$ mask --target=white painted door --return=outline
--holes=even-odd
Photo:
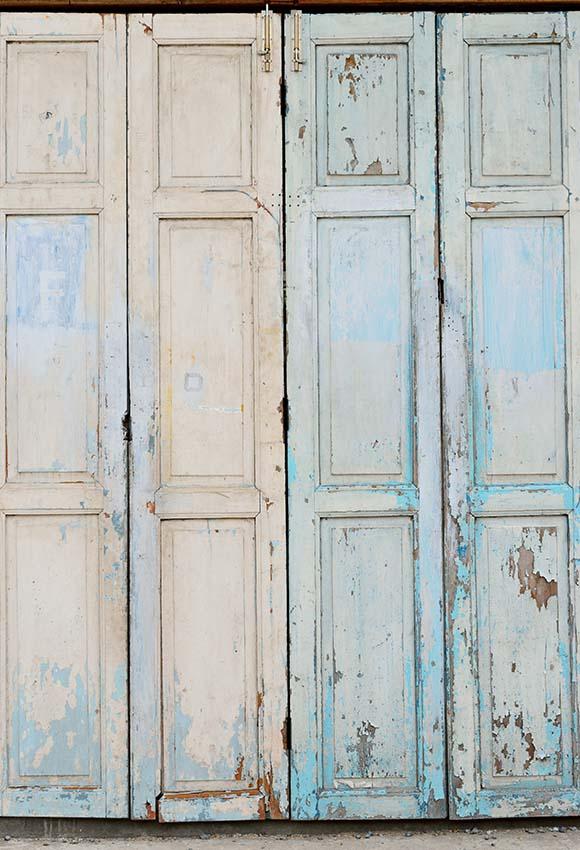
[[[122,817],[128,814],[127,754],[126,471],[122,424],[126,406],[125,20],[123,16],[91,14],[0,14],[0,74],[2,129],[0,140],[0,210],[2,299],[1,394],[0,549],[2,553],[0,667],[0,811],[3,816]]]
[[[279,101],[281,46],[279,15],[270,16],[271,62],[262,54],[265,19],[256,14],[166,15],[129,16],[129,121],[130,355],[133,422],[131,508],[132,655],[132,817],[166,820],[238,819],[287,817],[285,532],[281,240],[281,119]]]
[[[580,79],[580,14],[544,14],[444,15],[441,30],[441,129],[442,264],[445,271],[444,364],[445,490],[448,507],[445,534],[449,615],[451,803],[455,817],[577,814],[580,803],[578,784],[578,667],[576,619],[579,605],[580,385]]]
[[[288,20],[285,32],[301,29],[302,64],[293,71],[296,43],[290,36],[286,46],[288,95],[286,172],[289,435],[288,439],[292,758],[292,816],[299,819],[440,816],[445,813],[439,382],[435,159],[435,16],[430,13],[406,14],[302,15],[302,22]]]

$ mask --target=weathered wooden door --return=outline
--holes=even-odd
[[[94,14],[4,14],[0,15],[0,86],[2,91],[0,156],[1,302],[2,328],[0,444],[3,448],[0,489],[0,528],[2,557],[0,655],[1,774],[0,809],[2,815],[121,817],[128,815],[127,752],[126,486],[123,417],[126,410],[125,61],[125,17]]]
[[[578,784],[578,665],[576,620],[579,600],[580,390],[580,98],[580,14],[444,15],[441,30],[441,129],[442,256],[445,273],[444,369],[447,518],[445,536],[449,613],[451,801],[454,815],[463,817],[538,814],[577,814],[580,803]]]
[[[445,813],[438,318],[435,192],[435,15],[417,14],[302,15],[302,48],[291,35],[301,27],[297,19],[287,24],[287,239],[289,443],[288,447],[292,753],[292,811],[295,818],[440,816]]]
[[[130,350],[133,423],[131,571],[133,602],[131,637],[133,817],[172,820],[278,818],[287,816],[285,532],[281,240],[282,147],[279,84],[281,69],[280,17],[249,14],[129,16]]]

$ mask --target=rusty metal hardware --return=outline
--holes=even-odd
[[[272,69],[272,14],[267,3],[265,9],[261,12],[262,26],[262,49],[257,54],[263,57],[263,70],[269,73]]]
[[[304,63],[301,57],[302,46],[301,41],[301,20],[302,12],[298,10],[293,10],[291,14],[292,18],[293,45],[292,48],[292,70],[296,72],[300,71],[301,67]]]

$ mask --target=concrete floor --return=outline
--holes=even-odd
[[[3,838],[5,850],[39,850],[43,847],[60,847],[71,844],[92,850],[198,850],[280,850],[280,844],[286,850],[488,850],[492,847],[501,850],[580,850],[580,822],[568,821],[512,823],[467,825],[421,825],[397,826],[389,824],[378,828],[370,825],[343,825],[338,832],[334,826],[329,829],[308,829],[302,834],[296,828],[255,832],[236,832],[234,827],[227,831],[213,832],[210,826],[205,832],[196,829],[189,835],[166,837],[156,834],[149,837],[97,838],[85,835],[75,836],[50,835],[50,828],[45,835],[32,838],[14,837],[5,831],[0,832],[0,849]]]

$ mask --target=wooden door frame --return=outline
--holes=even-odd
[[[273,11],[288,11],[292,9],[303,9],[312,12],[337,11],[357,11],[368,10],[388,12],[407,11],[430,11],[434,12],[461,11],[487,12],[504,11],[540,11],[552,9],[567,10],[580,9],[580,0],[526,0],[522,3],[514,0],[429,0],[423,3],[412,0],[273,0],[269,4]],[[133,11],[147,11],[153,13],[174,12],[241,11],[256,11],[262,9],[266,3],[255,0],[97,0],[11,0],[0,0],[0,11],[26,12],[37,11],[87,11],[128,13]]]

